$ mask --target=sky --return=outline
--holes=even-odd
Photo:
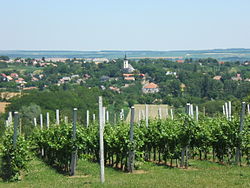
[[[0,0],[0,50],[111,50],[190,50],[207,49],[230,48],[250,48],[250,16],[249,12],[250,0]]]

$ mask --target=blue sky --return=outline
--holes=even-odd
[[[236,48],[250,48],[250,16],[249,12],[250,0],[0,0],[0,50],[111,50],[170,50],[193,49]]]

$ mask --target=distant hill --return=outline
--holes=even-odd
[[[230,49],[222,49],[200,50],[188,50],[166,51],[161,51],[139,50],[137,51],[127,50],[126,53],[129,58],[144,58],[157,57],[170,58],[175,57],[184,58],[205,58],[209,57],[214,58],[221,60],[242,60],[242,61],[246,60],[250,60],[250,49],[238,48],[234,48]],[[107,58],[111,59],[118,58],[123,58],[126,51],[112,50],[90,51],[68,51],[58,50],[54,51],[44,50],[38,51],[40,50],[0,50],[0,56],[8,56],[12,58],[20,57],[25,58],[43,58],[41,57],[50,58],[90,58]]]

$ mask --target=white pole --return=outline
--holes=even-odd
[[[100,148],[100,177],[101,183],[104,183],[105,179],[104,172],[104,151],[103,134],[104,127],[103,116],[104,118],[103,113],[102,98],[103,97],[99,96],[99,134],[100,140],[99,138]]]
[[[96,116],[95,118],[95,114],[93,114],[93,122],[95,122]]]
[[[46,122],[47,128],[49,128],[50,124],[49,112],[46,113],[47,124]]]
[[[40,114],[40,128],[43,129],[43,116],[44,115]]]
[[[191,117],[194,118],[194,115],[193,104],[190,104],[191,110]]]
[[[106,107],[103,107],[103,123],[104,127],[106,123],[105,113],[106,115]]]
[[[145,120],[145,112],[146,111],[142,110],[142,119]]]
[[[37,118],[34,118],[34,125],[36,128],[37,124]]]
[[[56,124],[59,125],[60,123],[59,113],[59,109],[57,109],[56,112]]]
[[[248,103],[247,106],[248,115],[250,115],[250,105]]]
[[[89,127],[89,110],[87,110],[86,117],[86,127]]]
[[[141,118],[141,110],[138,110],[138,121],[140,124]]]
[[[109,111],[107,109],[106,114],[106,122],[109,123]]]
[[[121,109],[122,119],[123,121],[124,119],[124,109]]]
[[[196,105],[196,121],[198,121],[199,117],[198,105],[197,107]]]
[[[171,107],[170,112],[172,121],[174,118],[173,113],[173,109]]]
[[[228,108],[229,108],[228,112],[229,116],[229,120],[231,121],[231,101],[229,101],[228,104]]]
[[[124,117],[124,109],[121,109],[120,116],[120,120],[122,121]]]
[[[223,115],[225,115],[225,105],[223,105]]]
[[[159,115],[159,119],[162,119],[161,107],[160,109],[159,107],[158,111]]]
[[[228,105],[226,101],[225,106],[225,110],[227,121],[228,119]]]
[[[9,112],[9,116],[8,121],[9,119],[9,125],[12,124],[13,119],[12,116],[12,112]]]
[[[148,105],[146,104],[145,108],[146,116],[145,114],[146,120],[146,127],[148,127],[148,122],[149,124],[148,120],[149,122],[149,112]]]

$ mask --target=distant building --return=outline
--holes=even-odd
[[[16,73],[12,73],[9,75],[13,78],[18,78],[20,76]]]
[[[148,93],[155,93],[159,92],[159,86],[157,84],[153,83],[148,83],[144,85],[142,89],[142,92],[147,94]]]
[[[221,80],[222,76],[216,75],[218,76],[214,76],[213,79],[215,80],[219,80],[217,81]]]
[[[178,63],[184,63],[184,60],[182,59],[178,60],[175,61]]]
[[[176,76],[178,74],[175,72],[168,71],[167,70],[166,75],[171,75]]]
[[[130,65],[126,55],[125,53],[125,57],[123,63],[123,68],[126,72],[131,73],[135,71],[135,70],[131,64]]]
[[[241,74],[237,74],[236,77],[232,77],[231,79],[235,81],[242,81]]]
[[[135,81],[135,77],[124,77],[124,80],[131,81]]]
[[[125,57],[123,61],[123,69],[128,69],[129,67],[128,59],[127,58],[125,53]]]
[[[101,75],[100,81],[103,82],[109,81],[110,77],[108,76],[103,75],[102,77]]]
[[[116,92],[120,93],[120,89],[114,86],[110,86],[109,89]]]

